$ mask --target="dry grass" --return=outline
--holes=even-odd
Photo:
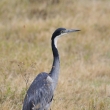
[[[38,73],[44,71],[49,72],[52,62],[52,56],[50,42],[51,35],[54,30],[58,27],[72,28],[81,29],[82,31],[77,33],[71,34],[67,36],[63,37],[63,40],[59,40],[59,44],[58,44],[61,61],[61,68],[58,86],[54,96],[52,107],[51,105],[52,110],[110,110],[110,30],[110,0],[77,0],[79,1],[71,0],[60,0],[60,2],[52,4],[52,0],[46,1],[42,0],[42,2],[33,0],[1,0],[0,5],[0,110],[20,110],[22,107],[23,99],[25,95],[26,90],[35,77]]]

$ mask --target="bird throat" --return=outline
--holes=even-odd
[[[58,37],[55,37],[54,42],[55,47],[57,48],[57,42],[60,36],[56,36]]]
[[[54,40],[54,44],[57,49],[57,42],[60,37],[68,33],[64,33],[62,34],[61,34],[55,37]]]

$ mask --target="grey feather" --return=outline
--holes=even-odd
[[[48,79],[50,78],[49,74],[42,72],[44,73],[40,73],[35,79],[28,90],[24,101],[25,102],[23,108],[23,110],[45,110],[46,105],[47,107],[48,108],[50,103],[51,103],[53,96],[53,91],[52,87],[53,89],[52,84],[52,79]]]

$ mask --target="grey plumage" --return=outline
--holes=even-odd
[[[48,110],[49,104],[51,103],[53,96],[52,81],[52,79],[49,79],[49,75],[47,73],[43,72],[44,73],[40,73],[35,79],[31,85],[28,91],[27,92],[24,102],[24,105],[23,110]],[[47,109],[43,109],[46,107],[47,107]],[[48,102],[48,106],[47,104]]]

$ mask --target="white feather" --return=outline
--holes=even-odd
[[[59,38],[63,35],[67,34],[68,33],[63,33],[63,34],[56,36],[54,40],[55,47],[57,48],[57,42]]]

